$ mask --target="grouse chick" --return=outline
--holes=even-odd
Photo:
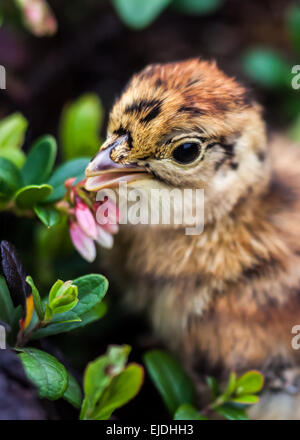
[[[182,62],[151,65],[133,77],[111,111],[106,142],[88,166],[86,188],[91,191],[114,186],[120,181],[127,181],[131,187],[141,187],[150,193],[151,189],[204,189],[205,198],[204,229],[201,235],[185,235],[185,225],[122,225],[114,248],[107,257],[112,272],[119,282],[131,306],[148,314],[157,335],[179,355],[199,385],[206,374],[226,379],[231,370],[240,373],[256,368],[265,374],[266,382],[264,398],[249,412],[253,418],[300,418],[300,396],[297,392],[300,353],[291,347],[292,327],[300,322],[300,151],[278,135],[267,141],[261,107],[249,99],[247,90],[219,70],[215,63],[195,59]]]

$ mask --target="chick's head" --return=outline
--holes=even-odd
[[[112,109],[109,120],[107,139],[97,156],[93,159],[86,170],[87,179],[87,189],[93,191],[124,181],[137,186],[143,179],[145,188],[203,188],[205,192],[205,200],[208,219],[220,217],[231,208],[242,197],[251,191],[260,190],[268,179],[268,167],[265,128],[259,105],[249,100],[247,91],[234,80],[219,70],[214,62],[201,61],[195,59],[182,62],[151,65],[138,74],[134,75]]]

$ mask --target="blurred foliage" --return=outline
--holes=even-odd
[[[216,11],[224,2],[224,0],[200,0],[202,1],[196,0],[173,0],[173,4],[176,9],[180,12],[193,15],[199,15],[211,13]]]
[[[87,366],[84,377],[84,398],[81,410],[80,419],[87,420],[105,420],[109,419],[114,410],[124,405],[138,393],[143,382],[143,367],[133,363],[126,365],[131,348],[128,346],[111,346],[105,355],[101,356]]]
[[[84,377],[84,399],[82,404],[82,395],[80,386],[74,377],[58,359],[45,351],[26,345],[33,339],[40,339],[53,334],[68,332],[88,324],[102,317],[107,309],[103,306],[102,301],[108,289],[108,282],[103,276],[96,274],[86,275],[75,280],[64,282],[58,279],[52,286],[46,298],[42,299],[39,291],[31,277],[25,275],[25,271],[13,245],[3,240],[0,245],[1,255],[1,263],[3,276],[0,275],[0,321],[9,330],[11,347],[17,351],[29,380],[36,386],[41,399],[55,400],[63,398],[77,409],[82,406],[80,419],[107,420],[114,410],[124,405],[130,400],[136,396],[142,386],[144,374],[141,365],[133,364],[126,365],[130,350],[129,346],[111,346],[107,353],[88,365]]]
[[[0,209],[8,209],[20,214],[28,215],[28,209],[33,211],[42,222],[48,227],[52,227],[61,220],[61,214],[55,203],[62,199],[66,193],[65,182],[68,178],[76,177],[77,183],[84,178],[84,171],[91,156],[95,154],[101,143],[99,135],[103,119],[103,111],[100,100],[96,95],[90,94],[83,96],[73,103],[68,104],[63,112],[61,120],[61,147],[63,158],[67,161],[53,170],[57,154],[57,145],[55,139],[51,136],[43,136],[34,143],[26,157],[21,149],[28,124],[24,117],[18,113],[13,114],[3,119],[0,123]]]
[[[169,354],[160,350],[153,350],[146,353],[144,357],[147,370],[154,384],[157,388],[163,399],[168,409],[173,416],[175,420],[208,420],[214,413],[218,413],[226,419],[233,420],[245,420],[248,418],[246,412],[247,406],[259,402],[259,397],[255,394],[261,391],[264,381],[262,374],[257,371],[249,371],[239,377],[233,372],[231,373],[227,383],[222,391],[220,384],[214,378],[208,377],[207,382],[211,392],[211,401],[199,412],[196,408],[195,404],[196,392],[194,385],[190,378],[177,360]]]
[[[145,28],[149,25],[169,6],[180,13],[195,15],[202,15],[212,13],[222,6],[224,0],[150,0],[110,0],[122,21],[131,28],[136,30]],[[16,7],[19,9],[23,23],[28,30],[39,37],[53,35],[57,29],[56,19],[46,0],[15,0]],[[0,17],[3,17],[3,15],[0,8]]]
[[[300,141],[299,117],[300,115],[300,101],[299,97],[300,79],[299,70],[295,69],[299,64],[300,48],[300,4],[294,3],[287,9],[285,17],[285,26],[291,47],[293,51],[291,59],[289,59],[276,50],[266,47],[254,47],[250,49],[243,55],[242,60],[244,71],[248,77],[263,88],[271,90],[275,94],[279,104],[288,117],[294,119],[291,127],[289,133],[295,141]]]
[[[64,110],[62,115],[60,129],[60,136],[62,153],[65,160],[81,156],[93,157],[98,150],[101,144],[101,140],[99,138],[99,134],[101,130],[103,121],[104,113],[100,100],[95,94],[87,94],[82,96],[74,102],[67,105]]]

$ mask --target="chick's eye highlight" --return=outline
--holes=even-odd
[[[183,143],[178,146],[173,150],[172,155],[173,159],[178,163],[183,164],[188,164],[194,162],[198,157],[200,153],[200,145],[197,143],[189,142],[185,142],[187,143]]]

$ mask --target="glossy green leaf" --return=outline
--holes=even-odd
[[[82,398],[82,394],[81,389],[78,383],[72,374],[68,373],[68,385],[62,397],[66,400],[76,408],[79,409],[81,405]]]
[[[28,124],[25,118],[19,113],[14,113],[0,121],[0,155],[3,148],[18,149],[23,145],[25,133],[27,128]]]
[[[277,53],[268,49],[258,48],[248,51],[243,58],[243,67],[246,74],[252,79],[266,88],[284,88],[291,87],[291,80],[292,78],[290,65]]]
[[[55,400],[63,396],[68,386],[68,374],[64,366],[53,356],[43,351],[33,348],[23,348],[21,353],[19,354],[27,375],[31,381],[35,384],[38,389],[39,395],[42,398],[46,398],[50,400]]]
[[[92,415],[96,407],[98,402],[105,390],[111,383],[114,377],[120,375],[124,370],[130,351],[130,347],[126,345],[122,346],[110,346],[106,354],[89,363],[84,374],[84,400],[82,406],[80,417],[82,419],[89,419]]]
[[[211,13],[215,11],[223,5],[224,1],[222,0],[174,0],[173,4],[176,9],[182,12],[193,15],[202,15]]]
[[[31,276],[27,276],[26,278],[26,282],[31,286],[33,296],[34,304],[34,308],[41,322],[44,318],[44,310],[42,304],[41,298],[38,290],[35,285],[33,280]]]
[[[225,418],[229,420],[248,420],[248,417],[244,409],[233,406],[229,404],[228,404],[215,408],[216,412],[221,415]]]
[[[46,182],[49,178],[53,168],[55,162],[57,151],[57,147],[55,139],[51,136],[47,135],[42,137],[37,140],[29,152],[25,163],[21,171],[22,172],[23,180],[25,185],[33,185],[42,184]]]
[[[43,184],[41,185],[29,185],[25,186],[17,191],[15,195],[15,201],[18,207],[23,209],[28,208],[32,208],[39,203],[43,202],[52,192],[53,188],[47,184]]]
[[[7,159],[0,157],[0,194],[4,196],[9,197],[13,195],[22,185],[22,178],[20,173],[18,169],[12,162]]]
[[[2,147],[4,148],[0,148],[0,156],[9,160],[18,168],[20,169],[24,165],[26,158],[25,154],[20,150],[14,149],[10,147]]]
[[[233,372],[231,372],[229,377],[228,382],[223,394],[224,400],[228,400],[228,399],[234,392],[236,388],[237,382],[237,378],[235,373]]]
[[[113,0],[113,3],[117,12],[123,21],[130,27],[134,29],[139,29],[143,28],[147,26],[158,17],[165,8],[170,4],[172,0],[153,0],[149,1],[133,0]]]
[[[157,388],[171,414],[173,414],[179,406],[185,403],[194,404],[195,400],[195,390],[192,381],[176,359],[162,350],[152,350],[145,354],[144,359],[149,375]]]
[[[62,218],[60,213],[54,208],[46,206],[37,205],[34,208],[35,213],[45,226],[49,228],[55,226],[61,219]]]
[[[200,414],[194,406],[190,404],[182,404],[176,411],[174,415],[174,420],[208,420],[207,418]]]
[[[62,165],[55,170],[48,182],[53,188],[52,194],[48,197],[46,201],[50,203],[59,200],[64,197],[65,193],[66,193],[65,182],[68,178],[72,177],[76,177],[78,182],[85,178],[85,170],[91,158],[77,158],[79,159],[74,159],[67,162]]]
[[[259,401],[259,397],[255,395],[243,395],[236,397],[230,400],[233,402],[241,404],[246,404],[248,405],[257,403]]]
[[[125,405],[137,395],[142,385],[144,376],[144,372],[142,367],[136,364],[130,364],[127,368],[117,376],[113,378],[109,386],[104,391],[97,403],[96,407],[89,417],[90,420],[105,420],[109,419],[113,412],[117,409]]]
[[[238,396],[251,394],[259,392],[262,388],[264,383],[264,379],[262,374],[260,372],[253,370],[254,371],[249,371],[237,379],[236,386],[236,393]]]
[[[92,275],[87,275],[74,280],[73,284],[77,285],[78,289],[78,297],[79,301],[73,309],[52,318],[51,324],[44,328],[38,330],[33,334],[35,339],[73,330],[84,326],[102,317],[106,312],[106,306],[101,304],[101,302],[105,295],[108,287],[108,282],[106,278],[97,274],[90,274]],[[60,321],[67,321],[78,320],[79,317],[81,322],[63,323]]]
[[[67,160],[85,155],[92,157],[99,149],[101,144],[99,136],[101,127],[103,120],[103,110],[101,102],[98,96],[94,94],[87,94],[82,96],[78,99],[65,107],[62,116],[60,131],[60,136],[63,155]]]

